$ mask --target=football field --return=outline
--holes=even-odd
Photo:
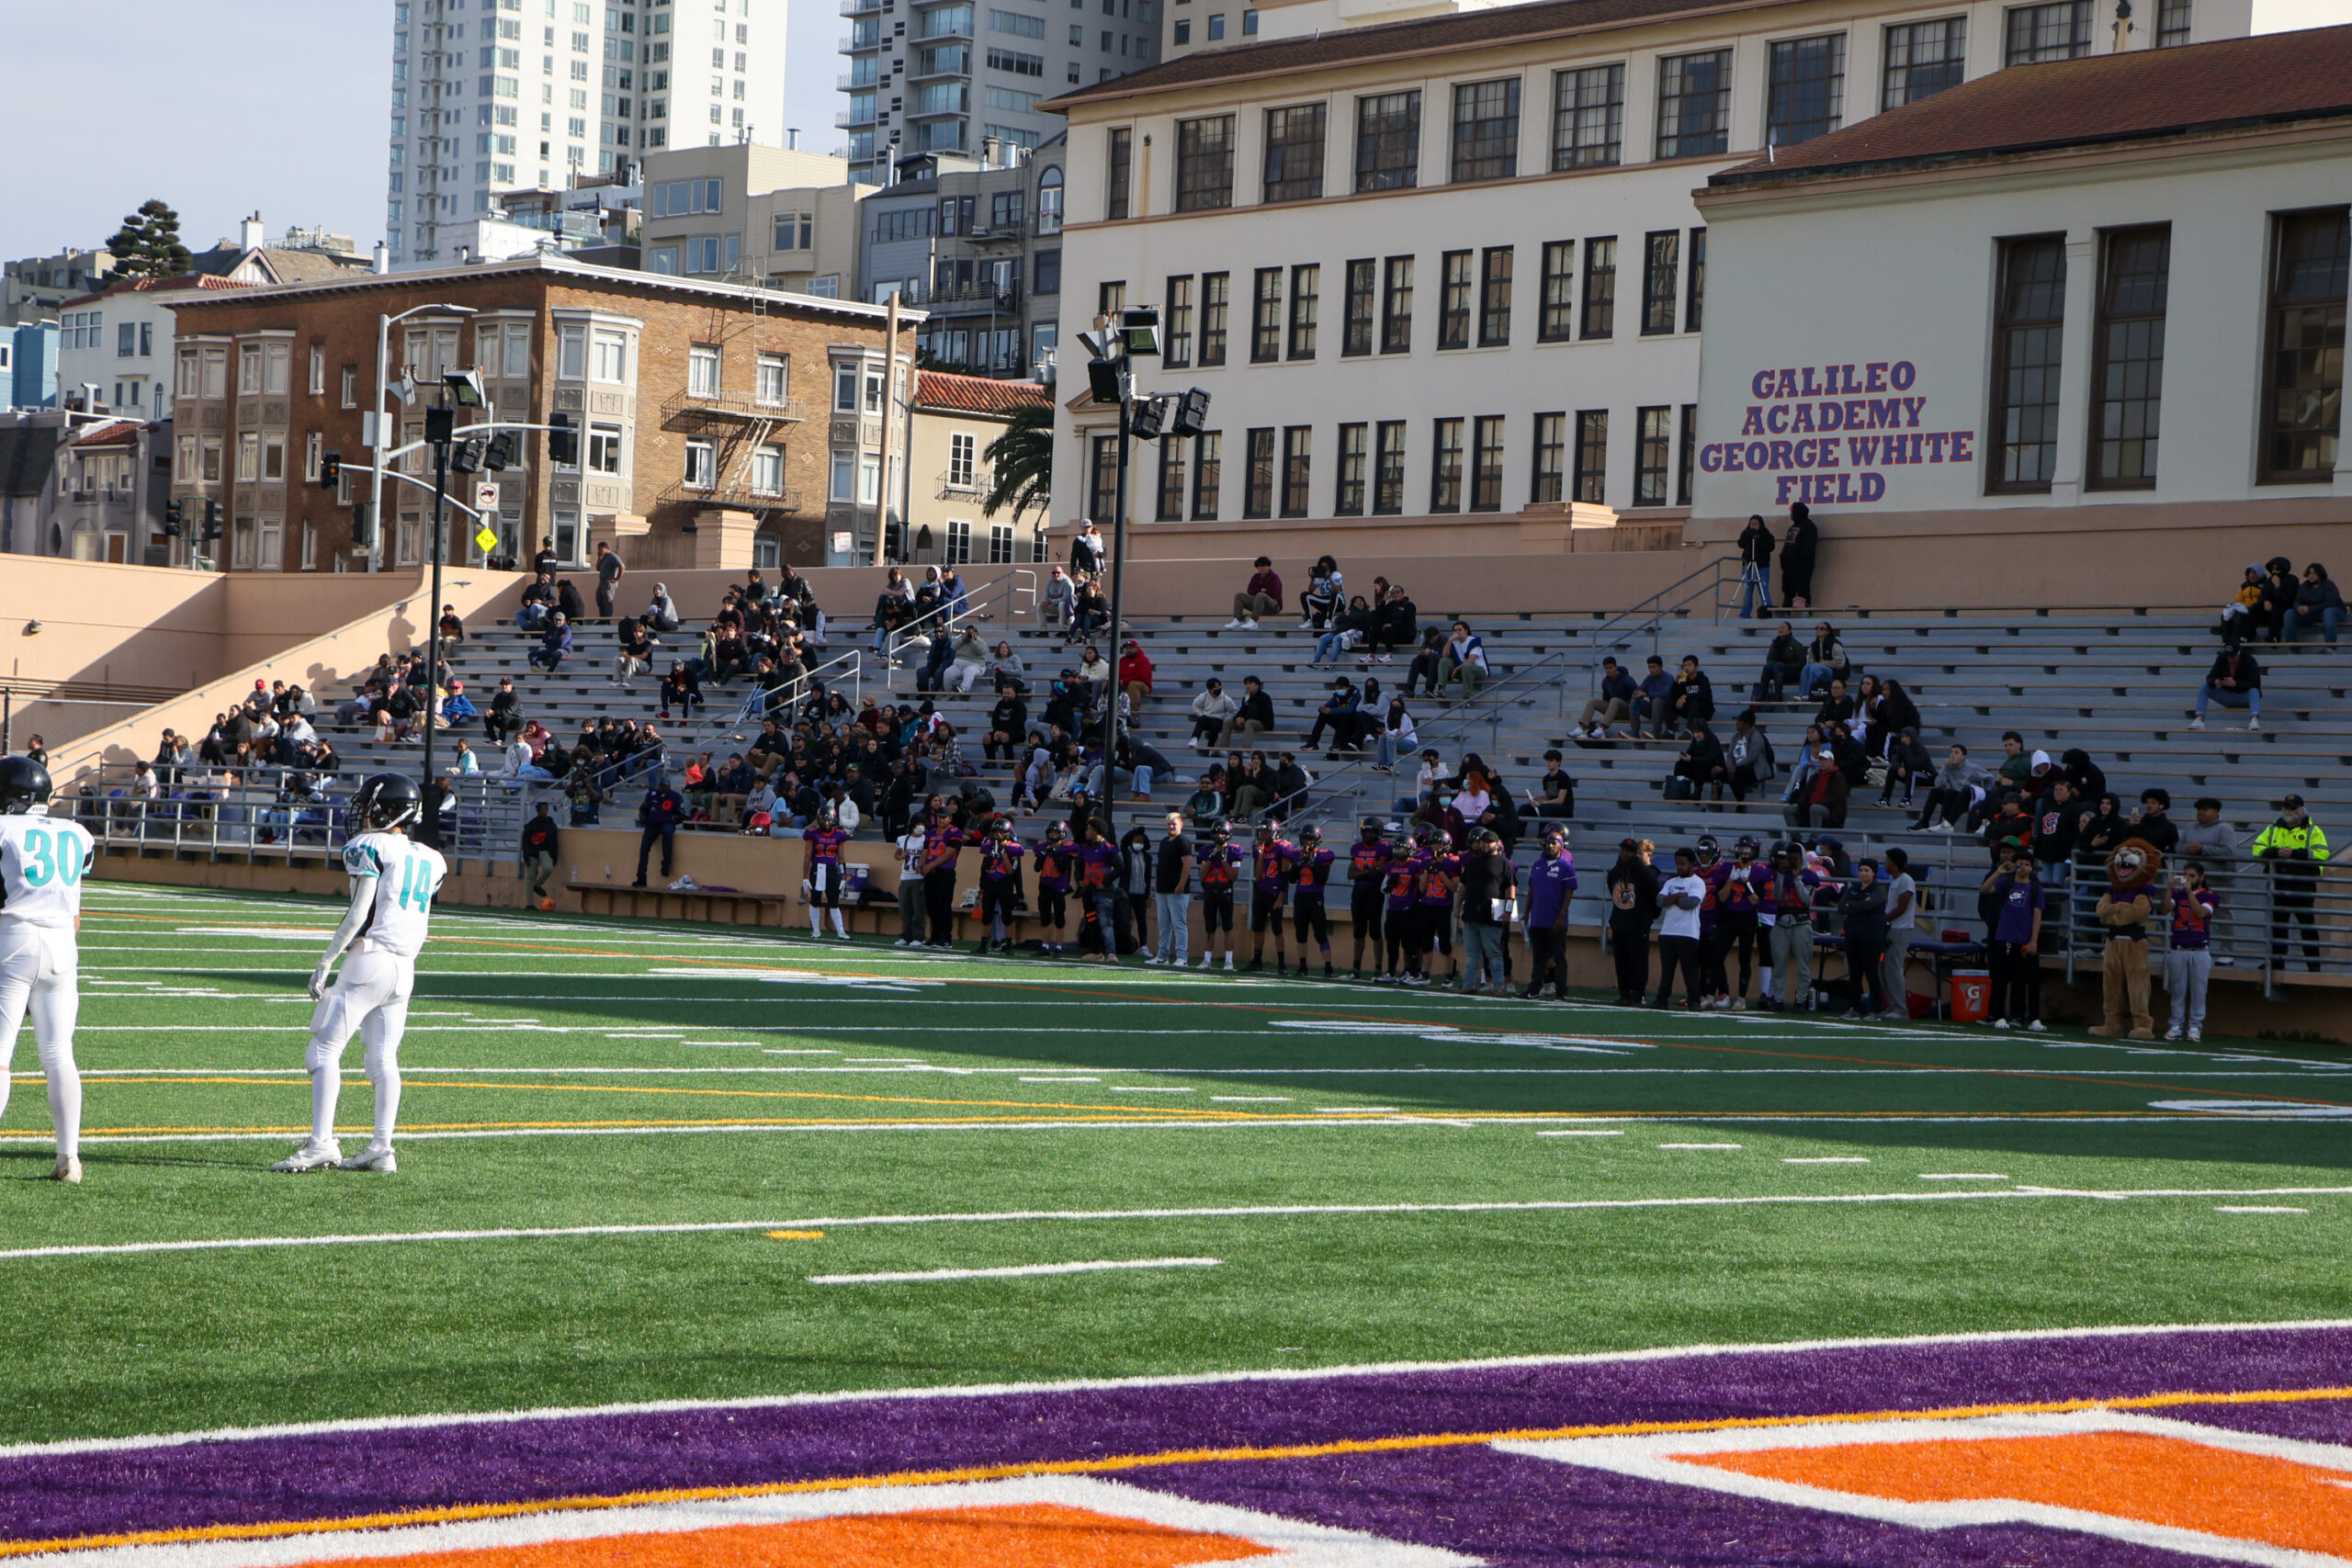
[[[798,1412],[771,1445],[681,1465],[660,1431],[598,1438],[596,1464],[569,1472],[551,1436],[525,1470],[385,1487],[378,1445],[315,1498],[292,1450],[225,1483],[189,1476],[96,1511],[66,1482],[0,1483],[0,1555],[73,1543],[259,1538],[291,1516],[458,1529],[481,1518],[543,1518],[549,1497],[729,1507],[819,1480],[1014,1488],[984,1506],[1099,1516],[1108,1491],[1157,1496],[1150,1529],[1216,1533],[1219,1509],[1420,1545],[1331,1562],[1520,1562],[1496,1541],[1428,1538],[1271,1480],[1158,1489],[1093,1479],[1132,1458],[1228,1440],[1258,1466],[1324,1462],[1314,1445],[1460,1442],[1545,1450],[1509,1462],[1560,1472],[1545,1445],[1673,1423],[1953,1409],[1964,1419],[2211,1393],[2303,1412],[2305,1446],[2345,1442],[2352,1269],[2352,1054],[2219,1038],[2190,1048],[1752,1013],[1691,1015],[1240,976],[925,953],[779,933],[443,910],[409,1014],[399,1174],[269,1174],[308,1125],[306,977],[339,905],[92,883],[81,940],[85,1184],[51,1185],[47,1110],[27,1037],[0,1134],[0,1461],[60,1465],[158,1434],[368,1421],[419,1443],[410,1418],[687,1403],[749,1443],[755,1413]],[[1623,1402],[1659,1352],[1849,1341],[2041,1348],[2031,1369],[1896,1365],[1882,1344],[1865,1367],[1696,1374],[1623,1417],[1571,1371]],[[794,1401],[792,1396],[1069,1385],[1173,1390],[1150,1409],[1024,1406]],[[1210,1396],[1234,1373],[1327,1391],[1263,1432]],[[352,1047],[341,1110],[346,1153],[364,1142],[372,1096]],[[1370,1400],[1362,1368],[1442,1383]],[[1490,1362],[1550,1370],[1473,1390]],[[2157,1326],[2169,1335],[2034,1339],[2033,1335]],[[1788,1561],[1878,1561],[1812,1543]],[[832,1560],[899,1561],[869,1541]]]

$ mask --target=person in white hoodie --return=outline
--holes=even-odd
[[[1193,699],[1191,708],[1193,720],[1193,747],[1196,753],[1207,753],[1216,750],[1227,723],[1238,711],[1239,704],[1225,692],[1222,681],[1213,677],[1207,681],[1204,690]]]

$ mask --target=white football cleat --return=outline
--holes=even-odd
[[[338,1143],[331,1140],[323,1144],[307,1141],[291,1155],[272,1166],[271,1170],[277,1173],[297,1174],[339,1165],[342,1158]]]
[[[2029,1031],[2038,1032],[2045,1032],[2048,1027],[2038,1018],[2030,1021],[2026,1026]]]
[[[389,1146],[378,1146],[371,1145],[356,1156],[337,1162],[340,1169],[375,1171],[389,1174],[396,1172],[398,1168],[394,1150]]]
[[[57,1181],[71,1184],[79,1184],[83,1179],[83,1168],[78,1157],[70,1156],[60,1156],[56,1161],[51,1179]]]

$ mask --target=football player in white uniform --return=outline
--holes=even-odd
[[[95,862],[93,840],[78,823],[47,815],[52,783],[45,768],[26,756],[0,757],[0,1111],[6,1111],[14,1052],[26,1013],[30,1010],[57,1143],[53,1179],[76,1184],[83,1179],[78,1154],[82,1089],[72,1044],[78,1010],[78,932],[83,879]]]
[[[398,774],[378,773],[366,780],[353,796],[349,817],[359,831],[345,842],[342,859],[352,882],[351,903],[309,984],[315,1009],[306,1063],[312,1079],[313,1123],[311,1136],[293,1155],[270,1168],[278,1172],[300,1173],[329,1167],[390,1172],[398,1169],[391,1141],[402,1086],[397,1058],[414,977],[414,961],[425,939],[431,905],[447,873],[443,856],[406,836],[423,808],[418,784]],[[374,1134],[367,1149],[355,1158],[343,1159],[334,1129],[343,1055],[355,1032],[364,1040],[366,1074],[376,1090]],[[347,946],[350,953],[332,984],[329,976]]]

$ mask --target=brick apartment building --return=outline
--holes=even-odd
[[[220,502],[226,537],[210,549],[226,570],[367,570],[370,552],[354,544],[354,508],[371,500],[362,423],[377,404],[376,353],[381,319],[416,311],[390,329],[389,384],[415,383],[414,401],[390,400],[391,446],[417,441],[448,370],[479,368],[494,417],[543,425],[564,414],[579,433],[578,461],[551,465],[545,434],[524,436],[521,461],[500,475],[451,476],[450,497],[470,506],[481,483],[496,484],[496,548],[480,547],[481,522],[451,510],[447,560],[459,565],[529,557],[548,536],[566,561],[585,563],[606,538],[636,567],[823,565],[869,558],[887,495],[891,526],[902,525],[908,396],[919,310],[902,316],[898,397],[885,397],[885,307],[605,268],[547,255],[434,270],[376,274],[175,300],[174,496]],[[421,448],[398,462],[405,479],[387,479],[375,547],[379,570],[413,568],[428,558],[434,454]],[[345,465],[334,491],[317,483],[325,453]]]

